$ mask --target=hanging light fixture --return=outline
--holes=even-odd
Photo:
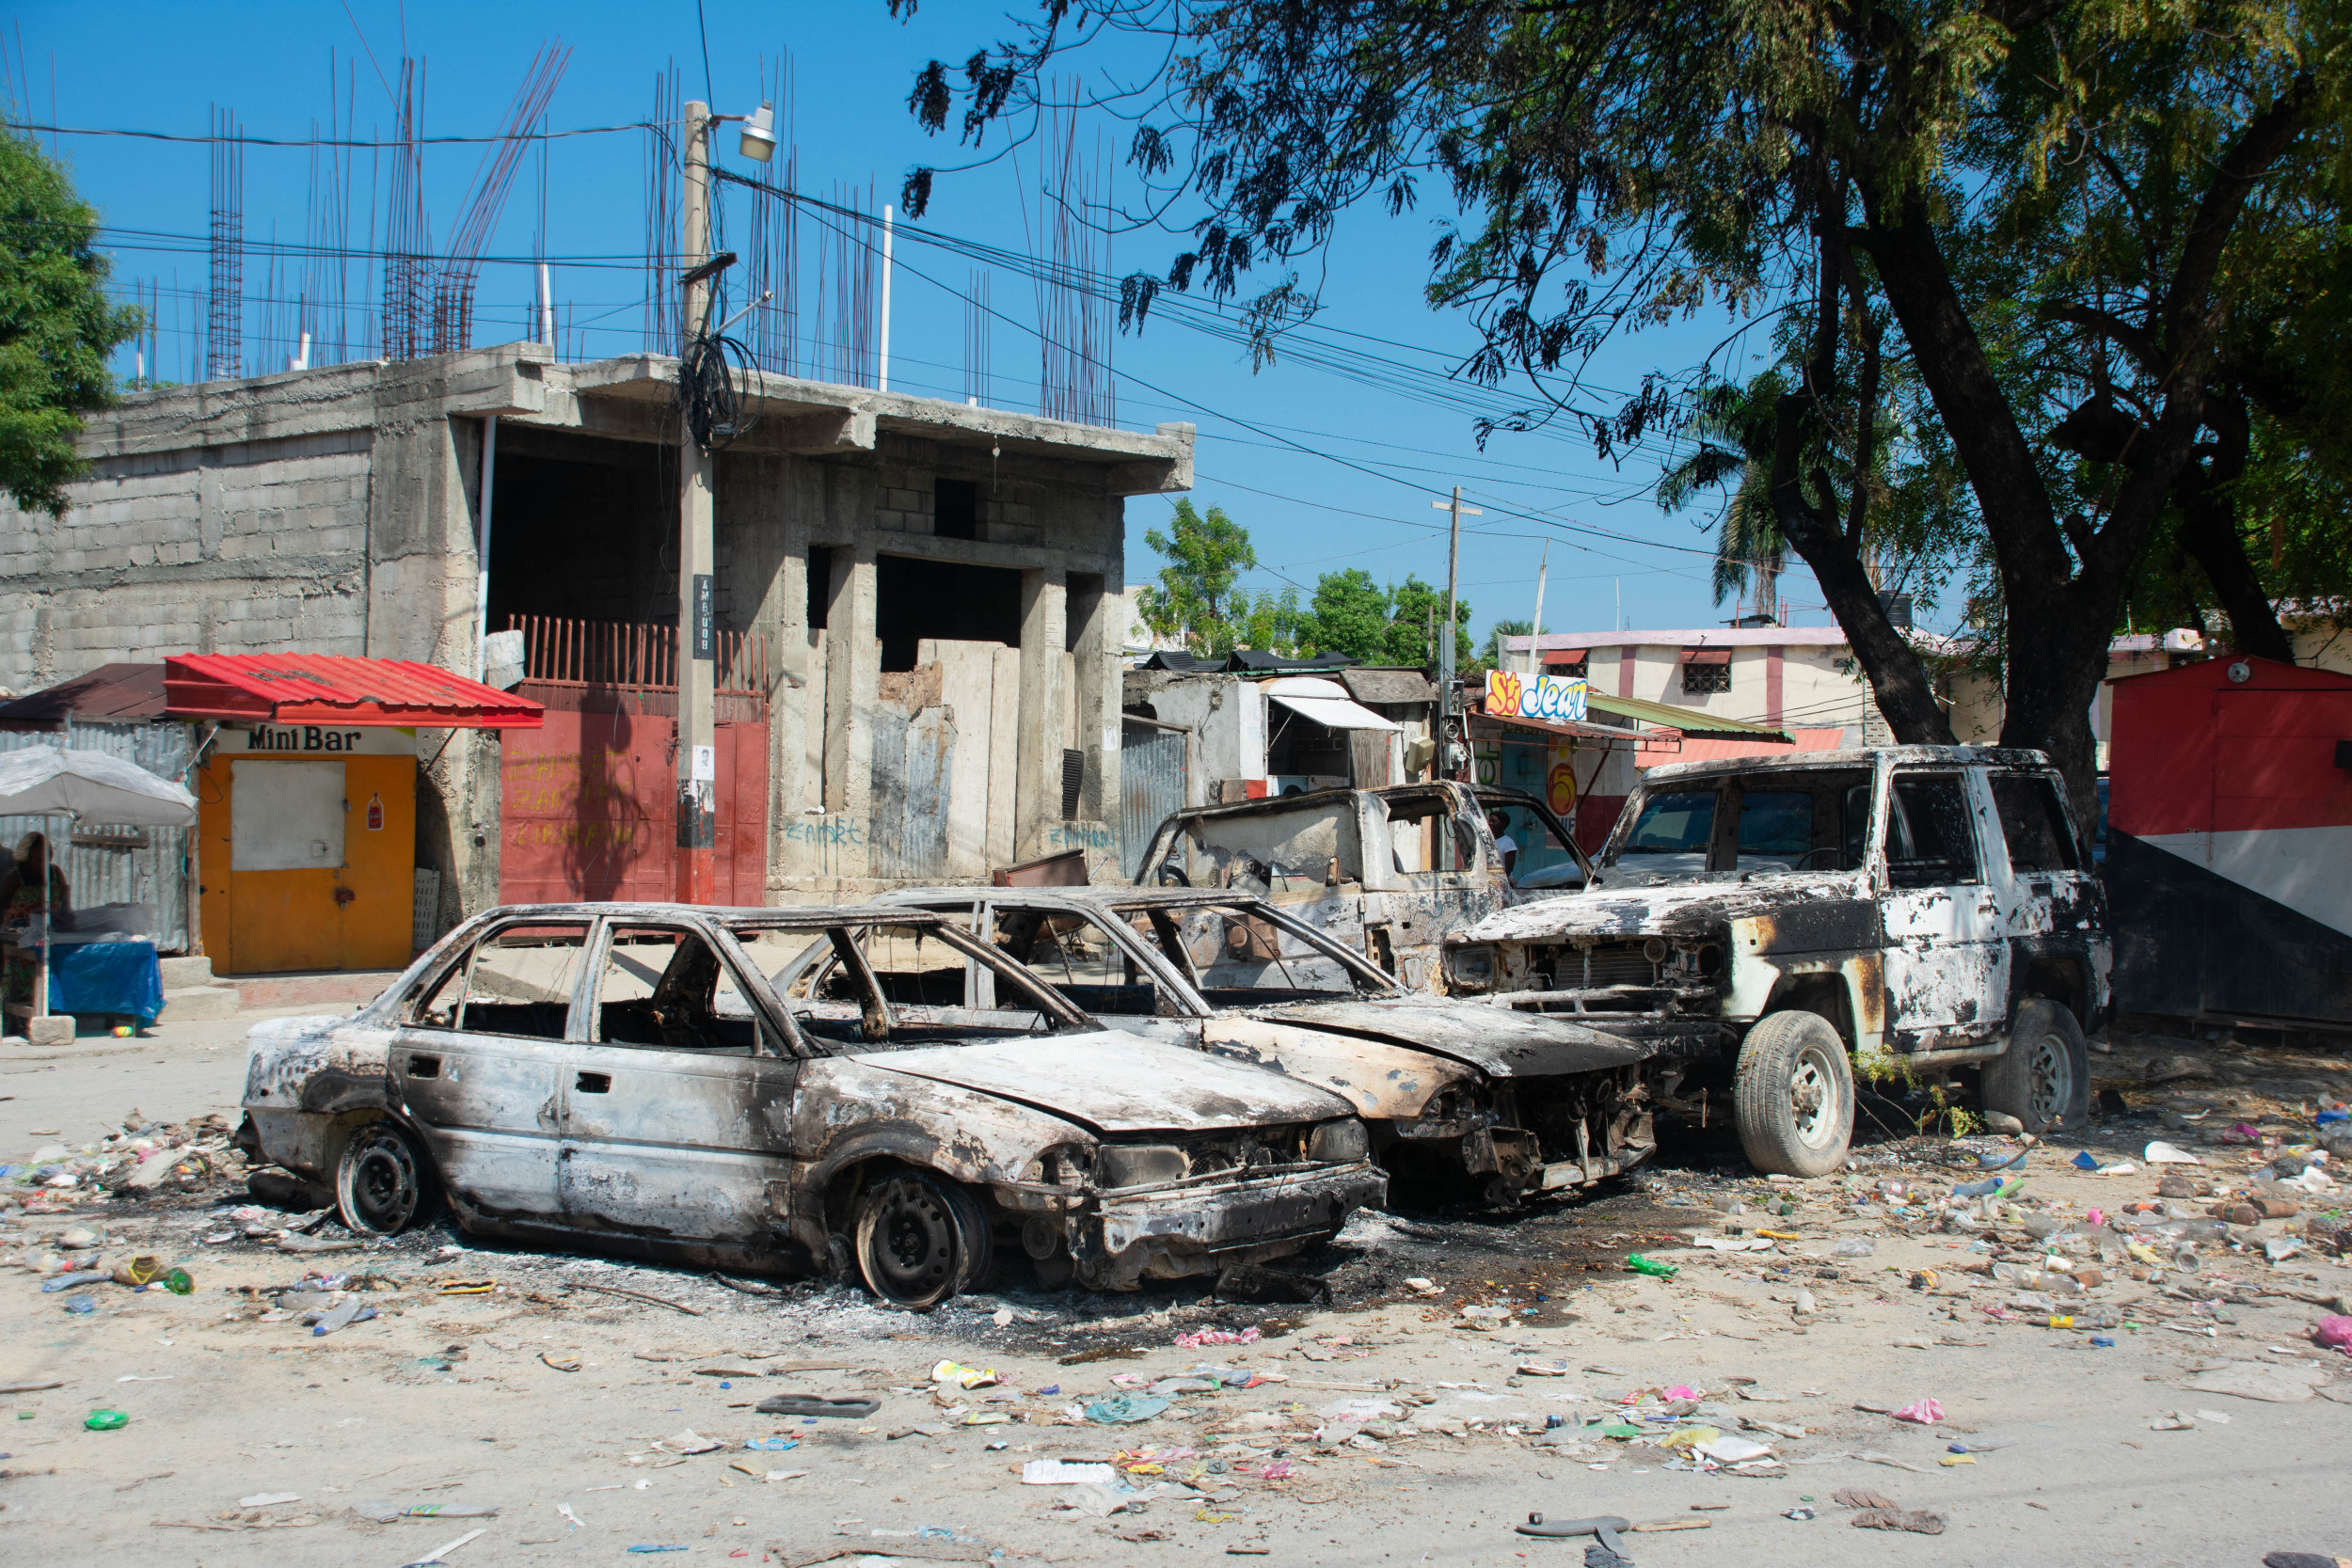
[[[771,101],[764,101],[756,112],[745,119],[740,130],[739,150],[742,156],[755,164],[766,165],[771,161],[778,144],[773,129],[773,106]]]

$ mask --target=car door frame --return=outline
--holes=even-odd
[[[472,968],[482,947],[508,929],[535,924],[581,926],[582,973],[598,937],[596,916],[531,910],[487,921],[462,947],[453,963],[462,965],[460,1027],[444,1032],[414,1022],[414,1008],[453,973],[449,965],[426,971],[401,1002],[387,1063],[394,1101],[406,1123],[414,1128],[446,1190],[471,1217],[492,1225],[557,1225],[563,1222],[559,1179],[564,1092],[582,978],[576,974],[563,1034],[556,1038],[465,1032],[461,1009],[470,1002]],[[493,1127],[479,1134],[464,1124],[436,1119],[426,1109],[436,1101],[459,1098],[442,1092],[464,1082],[463,1062],[485,1053],[475,1041],[499,1042],[505,1061],[532,1058],[548,1075],[546,1095],[532,1116],[538,1137],[497,1132]],[[481,1178],[485,1160],[546,1163],[546,1189],[537,1208],[485,1197],[485,1191],[511,1200],[521,1188],[486,1187]],[[442,1090],[410,1090],[410,1084],[438,1084]],[[418,1070],[426,1060],[434,1066],[431,1074]]]
[[[1895,1050],[1904,1053],[1981,1049],[2005,1035],[2010,965],[1993,849],[2001,848],[2000,870],[2008,864],[1981,768],[1962,761],[1891,759],[1883,765],[1875,798],[1872,863],[1879,884],[1883,951],[1886,1039]],[[1963,821],[1974,850],[1977,882],[1896,887],[1892,875],[1893,813],[1899,784],[1911,777],[1951,777],[1960,784]]]
[[[559,1085],[562,1101],[557,1191],[564,1225],[572,1229],[726,1257],[758,1257],[790,1248],[794,1201],[792,1128],[801,1065],[815,1053],[731,931],[695,912],[665,909],[642,912],[606,911],[597,915],[582,982],[576,990],[569,1035],[573,1052]],[[601,983],[616,929],[640,927],[676,930],[706,942],[754,1012],[754,1045],[747,1057],[648,1047],[598,1039]],[[642,1093],[641,1084],[668,1089],[633,1128],[603,1132],[616,1102],[587,1103],[593,1096]],[[630,1220],[625,1212],[630,1192],[652,1212]],[[708,1122],[704,1136],[654,1137],[654,1132],[692,1133],[699,1119]],[[691,1186],[704,1196],[691,1204],[683,1195]],[[769,1136],[764,1148],[752,1145],[763,1127]],[[684,1223],[650,1224],[652,1213]],[[696,1079],[712,1085],[694,1093]]]

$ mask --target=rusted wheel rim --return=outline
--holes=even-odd
[[[1791,1110],[1798,1140],[1809,1149],[1821,1149],[1836,1142],[1840,1134],[1840,1091],[1835,1067],[1821,1048],[1808,1045],[1801,1051],[1790,1078]]]
[[[935,1300],[954,1275],[961,1236],[953,1215],[939,1196],[926,1183],[899,1179],[885,1193],[868,1243],[874,1285],[892,1300],[922,1303]]]
[[[419,1176],[413,1153],[404,1139],[390,1132],[363,1133],[349,1157],[348,1191],[352,1216],[366,1230],[386,1235],[397,1232],[414,1217],[421,1196]]]
[[[2040,1037],[2033,1045],[2028,1060],[2029,1104],[2037,1122],[2046,1126],[2064,1116],[2072,1101],[2074,1069],[2071,1054],[2063,1038],[2054,1031]]]

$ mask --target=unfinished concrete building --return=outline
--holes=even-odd
[[[0,512],[0,683],[26,691],[109,664],[192,652],[304,652],[421,660],[472,673],[480,629],[523,631],[518,689],[550,709],[544,731],[418,732],[418,865],[439,874],[438,927],[488,902],[525,897],[667,896],[672,839],[677,581],[675,359],[646,356],[564,365],[528,342],[397,364],[353,364],[134,395],[87,425],[91,468],[66,516]],[[981,878],[992,866],[1075,846],[1107,861],[1118,854],[1123,498],[1189,487],[1192,427],[1137,435],[867,389],[768,376],[747,388],[757,424],[716,459],[717,618],[721,629],[721,900],[747,903],[855,897],[884,884]],[[486,617],[479,609],[487,524]]]

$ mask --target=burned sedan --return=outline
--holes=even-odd
[[[257,1156],[334,1187],[344,1221],[360,1232],[395,1233],[421,1221],[442,1196],[467,1230],[709,1264],[861,1277],[877,1295],[914,1307],[934,1305],[986,1275],[1000,1240],[1033,1260],[1042,1282],[1114,1289],[1281,1256],[1332,1236],[1355,1209],[1385,1194],[1363,1128],[1342,1099],[1274,1074],[1108,1030],[997,949],[926,911],[820,909],[718,911],[664,905],[572,904],[496,909],[461,926],[356,1016],[270,1021],[252,1030],[242,1140]],[[975,971],[1024,1010],[951,1019],[900,974]],[[786,1003],[761,975],[816,940],[841,960],[822,1001]]]
[[[1391,1175],[1436,1188],[1459,1187],[1464,1178],[1491,1200],[1590,1184],[1645,1160],[1653,1150],[1642,1065],[1652,1048],[1564,1021],[1406,992],[1391,976],[1291,910],[1256,895],[1181,889],[963,887],[895,892],[882,902],[944,913],[1073,1005],[1134,1036],[1275,1070],[1342,1098],[1364,1121]],[[949,952],[930,974],[884,973],[883,985],[942,1006],[941,1023],[1028,1026],[1037,1015],[1034,995],[997,985],[986,966]],[[841,954],[815,947],[773,978],[792,1006],[819,1005],[836,989],[855,989]]]
[[[2091,1086],[2085,1030],[2100,1025],[2109,1006],[2110,947],[2104,905],[2055,768],[2038,751],[1914,745],[1652,768],[1629,801],[1599,861],[1596,887],[1571,896],[1499,911],[1448,942],[1445,975],[1452,993],[1488,995],[1502,1007],[1561,1016],[1658,1046],[1661,1103],[1701,1109],[1708,1093],[1727,1099],[1749,1162],[1766,1171],[1813,1177],[1836,1168],[1847,1153],[1855,1109],[1854,1072],[1945,1085],[1955,1070],[1979,1078],[1983,1104],[2033,1132],[2085,1124]]]

